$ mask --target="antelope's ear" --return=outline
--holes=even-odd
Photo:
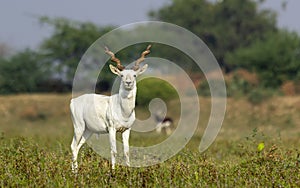
[[[111,72],[117,75],[120,75],[120,70],[116,67],[110,64],[109,63],[109,67],[111,71]]]
[[[138,75],[139,75],[145,72],[148,66],[146,63],[142,68],[138,69],[138,72],[137,70]]]

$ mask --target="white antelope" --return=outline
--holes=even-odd
[[[126,163],[129,167],[129,138],[131,127],[135,119],[135,104],[137,88],[136,87],[136,77],[141,74],[147,69],[148,65],[146,64],[140,69],[139,64],[144,60],[146,55],[150,53],[150,49],[151,45],[149,45],[146,50],[142,53],[140,58],[136,60],[134,67],[131,69],[125,69],[120,60],[115,57],[114,53],[110,51],[106,47],[105,52],[111,56],[111,61],[117,62],[117,67],[109,65],[111,72],[121,77],[121,82],[119,90],[119,93],[111,96],[107,96],[95,94],[86,94],[78,97],[71,100],[70,108],[74,129],[74,135],[71,147],[73,156],[72,169],[75,173],[78,167],[77,160],[78,153],[81,147],[93,133],[102,134],[108,133],[110,142],[112,169],[114,169],[116,161],[115,160],[117,151],[116,144],[116,132],[121,132]]]

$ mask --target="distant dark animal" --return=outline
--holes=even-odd
[[[156,131],[157,133],[161,133],[163,132],[168,135],[170,135],[172,131],[173,127],[173,119],[170,117],[164,117],[158,113],[158,114],[155,115],[156,123],[157,121]]]

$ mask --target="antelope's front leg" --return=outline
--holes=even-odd
[[[122,133],[123,145],[124,153],[127,167],[128,166],[130,166],[129,155],[129,140],[130,132],[130,128],[126,130]]]
[[[116,143],[116,129],[114,128],[109,128],[109,137],[111,149],[111,155],[112,169],[115,169],[116,157],[117,152]]]

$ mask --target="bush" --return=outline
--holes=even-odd
[[[238,78],[237,76],[233,76],[231,80],[226,82],[226,94],[225,92],[221,90],[216,90],[219,88],[220,84],[222,84],[220,80],[212,80],[212,89],[214,89],[217,91],[215,97],[219,97],[224,96],[232,97],[236,98],[241,97],[246,97],[246,98],[251,104],[256,105],[266,100],[274,95],[278,94],[278,91],[273,89],[263,88],[265,87],[259,87],[250,83],[246,80],[242,78]],[[210,88],[207,81],[206,81],[202,83],[201,84],[198,90],[200,96],[211,97]]]
[[[47,70],[44,70],[39,58],[38,54],[28,49],[15,55],[8,59],[0,59],[0,93],[3,94],[17,93],[36,92],[39,90],[39,85],[46,80],[48,75]]]
[[[170,100],[174,99],[178,96],[176,91],[170,84],[163,80],[156,78],[146,78],[137,83],[138,90],[137,95],[137,105],[141,105],[141,106],[149,104],[150,101],[155,98],[159,98],[166,102]]]
[[[259,40],[254,43],[246,48],[241,48],[230,54],[226,55],[226,61],[235,67],[240,68],[244,68],[252,72],[256,72],[258,74],[261,86],[268,88],[276,88],[280,87],[283,83],[289,80],[300,80],[300,74],[298,70],[300,69],[300,50],[300,37],[296,33],[292,33],[284,31],[279,31],[281,32],[271,34],[264,40]]]
[[[234,76],[232,80],[226,85],[228,85],[227,89],[228,93],[228,96],[234,96],[234,97],[238,96],[242,96],[244,95],[253,89],[253,86],[247,81],[245,79],[239,78],[236,76]]]
[[[224,91],[218,88],[224,88],[220,86],[224,85],[223,84],[223,80],[219,80],[215,79],[217,80],[211,80],[211,84],[212,84],[211,86],[212,88],[209,87],[209,85],[207,81],[204,82],[200,84],[198,91],[199,95],[204,96],[211,96],[211,94],[210,89],[212,89],[216,92],[214,97],[226,97],[227,95],[226,91]]]
[[[273,96],[274,92],[274,91],[263,88],[257,88],[252,90],[248,93],[247,97],[248,101],[252,104],[255,105],[259,104]]]

